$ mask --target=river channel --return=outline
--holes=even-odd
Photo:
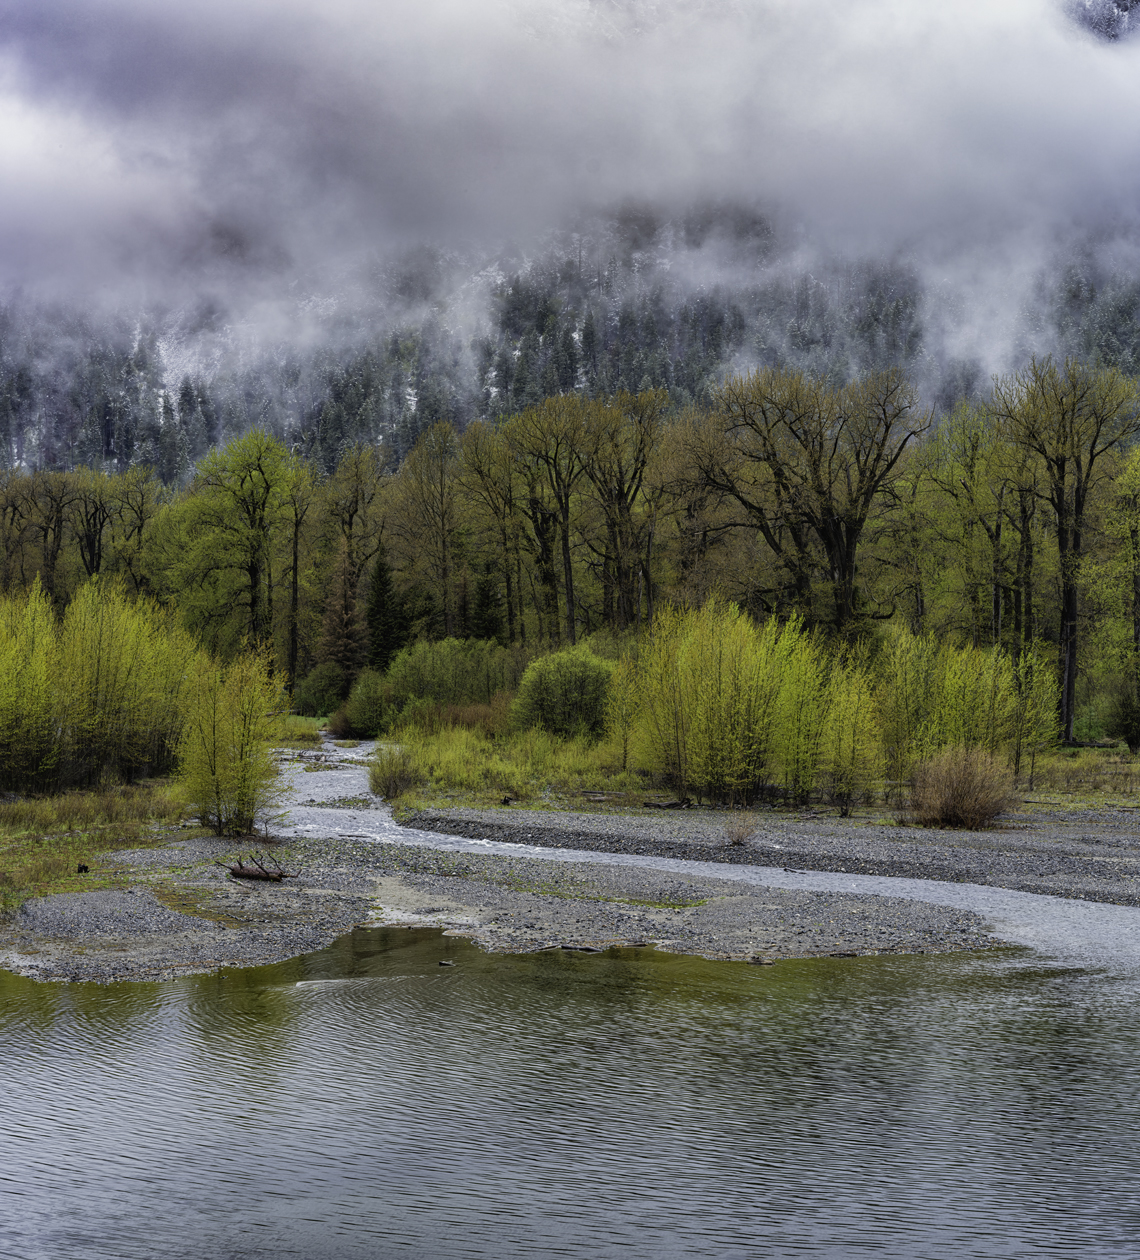
[[[298,1256],[322,1260],[399,1257],[890,1257],[1135,1256],[1140,1229],[1137,987],[1133,975],[1043,960],[1022,948],[975,955],[798,960],[766,968],[628,949],[605,954],[491,955],[433,930],[359,929],[324,951],[275,966],[146,984],[44,984],[0,972],[0,1078],[3,1082],[0,1255],[16,1260]]]
[[[972,887],[738,866],[731,877],[761,883],[913,895],[981,910],[1016,947],[975,954],[796,959],[765,968],[627,947],[602,953],[492,954],[434,929],[359,928],[322,951],[269,967],[227,970],[161,983],[41,983],[0,970],[0,1256],[7,1260],[250,1260],[273,1256],[325,1260],[561,1257],[644,1260],[878,1256],[917,1259],[1135,1256],[1140,1248],[1140,1019],[1140,910]],[[396,830],[381,812],[325,808],[363,775],[360,768],[308,775],[290,824],[301,831],[395,839]],[[423,834],[414,842],[456,849],[477,843]],[[600,857],[540,850],[553,860]]]

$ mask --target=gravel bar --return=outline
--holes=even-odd
[[[272,963],[320,949],[357,926],[406,926],[463,935],[496,952],[641,946],[765,964],[789,958],[985,949],[1002,943],[991,926],[1002,919],[893,890],[775,888],[699,870],[656,869],[646,864],[597,861],[604,854],[965,883],[1123,906],[1140,906],[1140,852],[1136,810],[1051,810],[1040,806],[1003,818],[992,831],[944,832],[896,825],[891,819],[760,810],[746,815],[699,809],[576,813],[519,808],[433,809],[402,820],[404,832],[367,788],[368,744],[347,752],[326,741],[322,748],[288,758],[295,800],[277,843],[220,841],[174,830],[159,847],[107,853],[91,875],[112,876],[117,887],[31,900],[0,926],[0,967],[43,980],[164,980],[191,973]],[[274,883],[235,880],[215,862],[243,856],[263,848],[297,877]],[[554,860],[527,852],[471,852],[473,841],[588,851],[593,860]]]
[[[342,837],[295,839],[268,851],[299,876],[277,884],[234,881],[213,861],[237,855],[231,843],[173,838],[164,847],[107,854],[106,871],[130,877],[130,889],[93,891],[31,900],[0,931],[0,966],[35,979],[76,981],[167,980],[181,975],[276,962],[320,949],[356,926],[431,928],[466,937],[495,952],[523,952],[554,948],[593,952],[616,946],[640,946],[764,964],[786,958],[985,949],[1001,944],[980,915],[902,898],[745,887],[734,881],[628,866],[463,852]]]
[[[405,820],[406,826],[458,836],[537,846],[798,869],[972,883],[1048,895],[1134,906],[1140,905],[1140,819],[1134,810],[1040,811],[1009,816],[992,830],[954,832],[899,825],[885,819],[841,819],[835,816],[791,816],[759,811],[749,816],[753,833],[746,843],[730,844],[727,835],[730,822],[739,828],[741,816],[700,809],[646,811],[642,814],[566,814],[509,807],[491,810],[452,809],[424,811]]]

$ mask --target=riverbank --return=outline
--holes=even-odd
[[[846,819],[765,811],[747,817],[706,810],[575,813],[518,809],[433,809],[393,822],[386,808],[367,791],[367,746],[348,752],[327,746],[292,759],[295,803],[274,841],[241,845],[173,830],[158,847],[109,852],[99,873],[114,875],[121,887],[31,900],[0,927],[0,967],[43,980],[162,980],[186,974],[275,962],[322,948],[357,926],[431,927],[470,938],[489,951],[590,950],[635,945],[742,961],[988,948],[1002,943],[989,921],[974,911],[868,891],[807,891],[718,878],[715,873],[617,863],[629,858],[893,876],[974,884],[1129,906],[1140,905],[1140,855],[1134,810],[1067,811],[1039,807],[1008,817],[992,832],[952,833],[901,827],[882,817]],[[279,883],[236,881],[214,863],[242,856],[260,847],[296,876]],[[508,853],[452,851],[471,842],[533,846]],[[587,851],[592,861],[554,857],[558,849]]]
[[[0,966],[35,979],[72,981],[163,980],[192,973],[275,962],[319,949],[357,926],[431,927],[470,938],[489,951],[517,952],[547,949],[601,950],[614,946],[644,946],[723,959],[770,961],[794,957],[983,949],[999,943],[979,915],[899,898],[744,887],[733,881],[637,867],[444,850],[342,837],[297,839],[272,848],[273,859],[299,874],[278,884],[235,881],[213,863],[236,852],[228,842],[173,838],[167,846],[109,854],[120,875],[129,875],[129,887],[30,900],[0,931]]]
[[[1140,907],[1140,815],[1136,807],[1069,808],[1027,803],[1020,812],[1003,816],[991,830],[953,831],[902,825],[882,815],[841,819],[836,813],[760,811],[745,815],[713,810],[646,810],[637,814],[569,813],[516,808],[423,810],[403,820],[407,827],[510,843],[698,861],[972,883],[1033,893]]]

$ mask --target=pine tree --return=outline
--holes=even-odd
[[[494,574],[488,570],[476,582],[473,604],[469,621],[470,636],[477,639],[502,641],[504,637],[504,620],[503,607],[498,580]]]
[[[382,548],[377,556],[372,575],[367,605],[368,664],[381,672],[386,669],[397,652],[407,643],[410,632],[410,619],[403,601],[394,587],[391,570]]]
[[[340,666],[349,680],[354,680],[368,657],[368,633],[354,591],[347,549],[343,540],[322,624],[322,630],[316,653],[318,663],[332,661]]]

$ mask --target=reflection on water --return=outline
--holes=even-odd
[[[359,930],[321,953],[278,966],[147,985],[43,985],[0,972],[0,1203],[0,1255],[20,1260],[299,1256],[314,1260],[479,1257],[923,1257],[1134,1256],[1140,1226],[1136,990],[1129,979],[1042,965],[1029,954],[796,961],[765,969],[629,950],[602,955],[493,956],[431,931]]]

